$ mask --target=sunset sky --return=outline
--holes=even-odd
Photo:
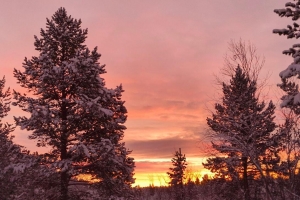
[[[98,52],[102,54],[100,62],[106,65],[107,74],[103,76],[108,88],[113,88],[121,83],[125,91],[122,96],[128,111],[127,129],[124,140],[128,149],[133,150],[131,155],[136,160],[135,178],[138,185],[147,186],[153,176],[155,184],[159,185],[159,176],[166,173],[171,165],[170,161],[174,152],[180,147],[185,154],[190,167],[199,173],[202,169],[201,163],[207,154],[203,140],[203,136],[207,129],[206,118],[212,116],[209,110],[213,104],[219,91],[215,83],[214,75],[218,74],[224,63],[224,59],[230,40],[237,40],[242,39],[256,45],[259,55],[265,56],[266,62],[261,74],[261,78],[270,73],[268,96],[278,105],[278,89],[275,84],[280,83],[279,72],[283,70],[292,62],[292,58],[282,54],[283,50],[290,48],[294,41],[271,33],[274,28],[285,28],[287,24],[291,24],[291,20],[279,17],[272,11],[277,8],[283,8],[286,1],[276,0],[251,0],[246,1],[236,0],[196,0],[180,1],[174,0],[134,1],[68,0],[37,1],[29,0],[24,1],[14,0],[7,1],[1,0],[0,15],[0,58],[1,76],[5,75],[7,81],[5,85],[20,92],[21,89],[12,73],[14,68],[23,70],[22,65],[23,59],[38,54],[34,49],[34,34],[39,37],[40,29],[45,28],[46,18],[50,18],[59,7],[65,7],[69,15],[82,21],[82,27],[89,30],[86,45],[91,49],[98,45]],[[41,150],[35,146],[35,142],[27,139],[29,132],[17,130],[13,133],[16,137],[15,142],[24,146],[33,151],[43,152],[50,149]],[[12,121],[13,116],[25,115],[20,109],[13,108],[7,119]]]

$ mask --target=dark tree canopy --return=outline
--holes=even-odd
[[[168,175],[170,179],[170,181],[169,183],[172,188],[175,189],[174,194],[175,199],[176,199],[180,200],[184,198],[184,192],[183,188],[185,176],[185,170],[187,166],[185,154],[182,154],[181,149],[180,147],[179,150],[180,151],[176,151],[171,161],[172,161],[173,168],[169,168],[171,172],[167,172]]]

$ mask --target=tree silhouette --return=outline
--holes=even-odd
[[[248,75],[238,66],[235,71],[234,75],[228,84],[223,83],[223,94],[222,103],[215,105],[216,112],[212,114],[212,118],[207,118],[207,123],[210,128],[211,137],[213,138],[212,146],[218,153],[215,157],[209,158],[203,166],[213,172],[218,176],[238,181],[242,179],[244,194],[245,199],[250,199],[249,184],[248,180],[250,176],[254,176],[255,171],[258,171],[260,176],[264,179],[265,175],[264,169],[269,169],[279,161],[278,150],[272,134],[276,126],[273,121],[274,117],[274,111],[275,107],[271,101],[266,107],[264,102],[260,103],[255,95],[257,90],[256,85],[256,81],[250,79]]]
[[[184,198],[184,190],[183,186],[184,182],[184,177],[186,166],[187,166],[186,159],[185,155],[181,153],[181,148],[179,148],[179,151],[176,151],[173,158],[172,159],[172,163],[174,167],[169,169],[172,172],[167,172],[170,178],[170,182],[169,183],[175,190],[175,195],[176,199],[180,199],[179,200]]]

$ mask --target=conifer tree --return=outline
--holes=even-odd
[[[280,103],[281,108],[288,110],[287,115],[285,115],[286,119],[284,124],[280,126],[279,132],[284,136],[283,142],[284,152],[286,153],[285,160],[281,164],[279,169],[279,173],[289,177],[288,189],[292,194],[296,195],[300,195],[297,185],[300,182],[295,179],[299,173],[297,169],[299,165],[300,157],[300,134],[299,130],[300,108],[300,96],[299,85],[298,85],[300,77],[300,44],[296,42],[292,47],[282,52],[286,55],[292,56],[293,61],[287,68],[280,72],[281,83],[277,85],[284,91],[284,95],[281,98],[282,102]],[[287,28],[278,29],[274,29],[273,33],[281,35],[287,36],[287,39],[299,39],[300,35],[300,26],[297,22],[300,17],[300,0],[295,0],[292,2],[288,2],[285,4],[285,8],[280,9],[276,9],[273,11],[281,17],[291,17],[293,22],[291,25],[287,25]]]
[[[13,194],[15,189],[16,189],[15,186],[11,180],[11,176],[12,172],[6,172],[6,167],[17,158],[20,153],[20,149],[18,145],[13,144],[12,139],[13,137],[9,135],[14,129],[13,125],[8,123],[3,123],[2,120],[7,115],[10,110],[10,89],[4,90],[5,84],[5,78],[3,77],[0,81],[0,192],[0,199],[6,199]]]
[[[172,172],[167,172],[170,178],[170,182],[169,183],[175,190],[175,198],[179,200],[183,199],[184,197],[184,187],[183,189],[185,170],[187,166],[185,154],[182,154],[181,152],[181,148],[179,148],[179,151],[176,151],[174,156],[172,159],[172,163],[174,167],[169,169]]]
[[[8,88],[5,92],[4,90],[5,84],[5,79],[4,77],[1,81],[0,79],[0,139],[1,145],[0,156],[2,156],[6,154],[11,142],[11,138],[9,137],[9,133],[13,131],[14,129],[11,124],[6,123],[2,123],[2,119],[6,116],[10,110],[10,92]],[[7,159],[1,159],[1,165],[5,165],[6,164],[4,163],[9,161]]]
[[[293,57],[293,62],[284,70],[279,74],[282,82],[279,86],[286,94],[281,98],[282,100],[281,107],[289,108],[298,115],[300,114],[300,97],[298,85],[292,77],[300,78],[300,44],[294,44],[291,48],[283,51],[283,54],[290,55]],[[273,11],[281,17],[292,17],[292,21],[297,21],[300,16],[300,0],[296,0],[295,4],[291,2],[286,3],[286,8],[282,9],[276,9]],[[288,40],[293,38],[298,39],[300,36],[300,28],[298,23],[294,22],[292,25],[288,25],[287,28],[281,29],[273,29],[273,33],[287,36]]]
[[[36,193],[35,196],[33,190],[37,190],[48,187],[42,184],[44,176],[44,169],[37,169],[36,163],[37,157],[33,154],[29,154],[29,152],[23,147],[14,143],[13,140],[14,136],[9,134],[15,130],[14,124],[7,123],[3,123],[2,120],[7,115],[10,110],[10,104],[11,94],[9,88],[6,90],[4,90],[5,82],[5,78],[0,80],[0,199],[33,199],[31,198],[40,199],[44,199],[48,196],[43,193],[43,198],[37,198],[38,196]],[[37,176],[38,173],[42,176]],[[33,167],[30,169],[27,167]]]
[[[96,185],[112,194],[124,195],[134,181],[133,176],[134,165],[133,158],[129,157],[130,152],[125,148],[125,144],[121,141],[124,135],[126,116],[127,111],[121,98],[123,90],[121,85],[113,89],[106,88],[104,80],[100,75],[106,73],[105,66],[99,64],[100,55],[95,47],[91,52],[84,44],[88,31],[81,28],[81,20],[77,20],[67,15],[65,8],[61,8],[46,22],[46,29],[40,29],[41,38],[35,37],[34,47],[40,54],[29,59],[25,58],[23,65],[24,71],[14,69],[14,75],[21,86],[27,89],[30,95],[22,94],[14,90],[14,100],[13,105],[17,105],[24,111],[30,114],[29,117],[15,117],[16,125],[33,133],[28,138],[37,140],[37,146],[51,146],[51,152],[42,155],[40,164],[49,166],[57,171],[60,175],[60,200],[69,200],[68,187],[71,179],[73,182],[78,174],[89,174],[97,181]]]
[[[0,148],[1,146],[0,152],[0,156],[7,156],[7,153],[11,153],[14,151],[8,151],[10,146],[12,145],[12,137],[8,135],[14,130],[14,129],[13,125],[8,123],[3,123],[2,120],[7,115],[10,110],[10,92],[9,88],[6,90],[4,90],[5,84],[5,78],[3,77],[1,81],[0,79],[0,144],[1,142]],[[1,161],[1,168],[3,168],[2,166],[6,165],[9,160],[10,159],[4,158],[5,159],[0,159]]]
[[[256,81],[250,79],[248,75],[238,66],[229,84],[223,83],[223,95],[222,102],[215,104],[216,111],[211,118],[207,118],[207,123],[210,128],[213,139],[212,146],[218,153],[216,157],[209,158],[203,166],[222,177],[238,181],[242,179],[244,194],[245,199],[250,199],[249,182],[248,183],[249,176],[253,176],[254,171],[260,171],[259,175],[263,178],[265,173],[263,170],[268,168],[278,162],[279,157],[277,155],[276,141],[273,140],[272,133],[276,127],[273,121],[274,117],[274,111],[275,107],[271,101],[266,107],[265,102],[260,102],[256,96]]]

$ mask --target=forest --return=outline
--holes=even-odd
[[[300,149],[300,94],[298,85],[300,77],[300,44],[296,44],[282,53],[292,57],[292,63],[278,74],[281,82],[277,85],[283,92],[279,109],[272,101],[265,98],[262,92],[266,86],[267,78],[261,80],[260,73],[265,61],[257,55],[255,46],[241,40],[229,43],[230,56],[225,58],[225,66],[217,77],[217,85],[221,90],[221,95],[215,103],[210,115],[206,117],[207,129],[205,137],[208,142],[209,158],[203,163],[203,167],[211,172],[214,176],[189,174],[187,159],[183,149],[179,148],[170,159],[172,164],[166,174],[170,178],[166,180],[167,186],[155,186],[151,184],[147,187],[131,186],[134,182],[135,159],[131,156],[132,150],[127,149],[123,141],[126,128],[125,124],[128,114],[122,95],[124,91],[122,84],[112,89],[107,87],[103,76],[106,72],[105,66],[99,63],[101,55],[96,47],[91,50],[86,46],[85,41],[88,36],[88,29],[81,29],[82,20],[72,18],[65,9],[61,6],[46,23],[46,29],[41,29],[40,36],[34,36],[34,48],[39,54],[30,58],[25,57],[21,70],[13,69],[13,75],[25,92],[17,91],[7,86],[5,76],[0,81],[0,199],[7,200],[115,200],[146,199],[202,200],[234,199],[255,200],[292,200],[300,199],[300,175],[299,171]],[[285,28],[272,30],[274,34],[285,36],[289,39],[298,39],[300,35],[300,25],[296,22],[300,17],[300,0],[285,3],[285,8],[273,10],[278,16],[292,19],[292,23]],[[50,151],[46,153],[32,152],[25,147],[14,142],[14,132],[17,127],[30,132],[29,139],[35,141],[37,147],[50,147]],[[14,117],[14,123],[4,122],[13,106],[20,108],[24,112]],[[274,119],[279,112],[285,118],[284,123],[278,124]]]

